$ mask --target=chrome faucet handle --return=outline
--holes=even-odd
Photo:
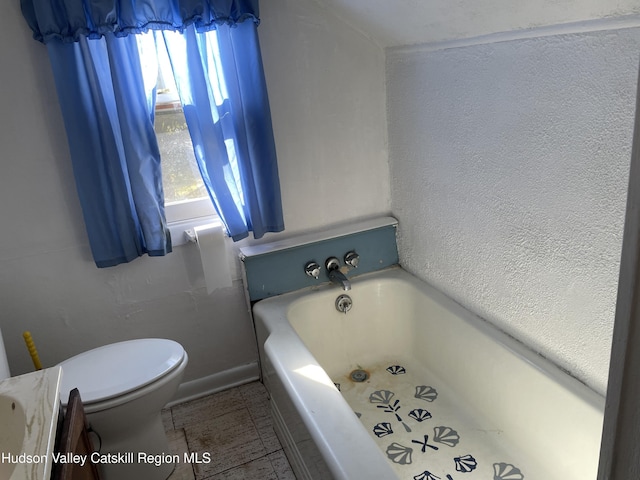
[[[359,263],[359,255],[354,251],[350,251],[345,255],[344,260],[347,265],[349,265],[354,268],[358,268],[357,267]]]
[[[318,263],[314,261],[311,261],[306,264],[304,269],[306,274],[311,277],[318,279],[320,274],[321,268],[321,267]]]
[[[331,272],[332,270],[336,270],[340,268],[340,263],[337,257],[329,257],[325,262],[325,266],[328,272]]]

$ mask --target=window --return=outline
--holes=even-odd
[[[138,35],[138,46],[144,72],[157,73],[157,78],[148,78],[151,85],[156,84],[156,99],[154,125],[162,162],[162,179],[165,201],[165,213],[167,222],[172,230],[173,244],[178,245],[184,242],[182,231],[206,223],[220,222],[218,218],[203,181],[194,155],[193,146],[174,79],[171,64],[164,44],[159,41],[157,48],[153,32]]]
[[[165,200],[165,209],[168,223],[182,221],[192,218],[204,217],[216,214],[214,210],[200,174],[193,152],[193,147],[180,102],[167,101],[167,92],[159,89],[155,113],[155,120],[154,125],[162,160],[162,175]]]

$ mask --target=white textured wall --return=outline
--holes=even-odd
[[[290,230],[315,229],[324,225],[375,215],[390,211],[386,113],[385,106],[385,52],[313,0],[270,0],[261,4],[260,36],[274,124],[285,207],[285,223]]]
[[[428,52],[409,48],[390,50],[387,56],[387,81],[392,211],[400,220],[400,252],[403,265],[475,312],[545,355],[603,394],[605,390],[614,315],[635,102],[635,90],[640,49],[640,29],[620,30],[517,40]]]
[[[179,246],[167,258],[140,258],[129,264],[107,269],[96,269],[91,258],[72,175],[67,144],[45,47],[33,40],[20,12],[19,2],[0,2],[0,84],[5,92],[0,120],[0,322],[13,375],[33,369],[20,334],[31,329],[45,367],[85,350],[111,341],[152,336],[171,338],[183,343],[191,358],[184,380],[198,379],[258,360],[256,346],[237,269],[233,287],[206,295],[197,249],[193,245]],[[299,230],[389,212],[384,85],[384,52],[310,2],[295,2],[295,12],[281,13],[287,2],[262,2],[263,22],[259,29],[265,59],[279,159],[287,231],[280,236]],[[375,178],[381,187],[371,191],[364,185]],[[352,179],[347,173],[352,168],[365,173]],[[365,80],[371,87],[362,89]],[[267,235],[265,241],[279,236]]]

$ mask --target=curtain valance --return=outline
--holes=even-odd
[[[238,23],[248,19],[257,23],[259,18],[258,0],[21,0],[22,13],[33,31],[35,39],[45,44],[54,38],[66,42],[77,42],[80,36],[91,38],[99,38],[108,32],[118,36],[144,32],[153,29],[182,31],[192,23],[198,32],[215,29],[217,25]]]

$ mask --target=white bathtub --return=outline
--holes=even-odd
[[[352,290],[344,292],[335,284],[306,289],[260,301],[253,307],[264,381],[269,392],[276,429],[298,479],[384,479],[404,478],[419,480],[596,480],[604,404],[602,397],[398,266],[352,279]],[[335,310],[336,298],[345,292],[353,299],[353,307],[346,315]],[[349,380],[349,373],[357,368],[370,372],[371,377],[361,384]]]

